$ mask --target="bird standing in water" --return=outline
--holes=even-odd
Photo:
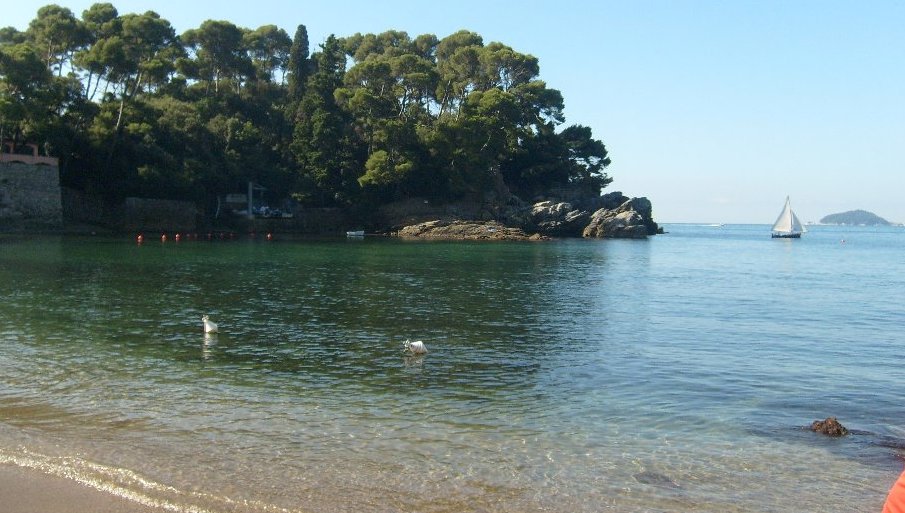
[[[404,348],[405,352],[415,355],[424,354],[428,352],[425,345],[424,345],[423,341],[415,341],[413,342],[407,339],[404,343]]]
[[[204,330],[204,333],[214,333],[218,332],[218,328],[217,324],[209,320],[209,316],[205,314],[202,318]]]

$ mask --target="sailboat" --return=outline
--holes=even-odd
[[[772,228],[771,238],[800,238],[802,234],[806,232],[806,230],[791,208],[789,196],[788,195],[783,209]]]

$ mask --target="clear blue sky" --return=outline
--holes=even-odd
[[[348,0],[331,2],[160,0],[112,0],[120,13],[155,10],[181,32],[210,19],[223,19],[248,28],[275,23],[292,35],[298,23],[306,25],[313,50],[330,33],[340,36],[397,29],[414,36],[428,32],[443,37],[462,28],[480,33],[487,43],[496,40],[539,58],[542,79],[565,95],[567,123],[591,126],[595,137],[604,140],[613,161],[608,173],[615,179],[610,188],[632,196],[646,196],[653,202],[655,219],[660,222],[737,222],[772,223],[789,194],[802,221],[817,221],[826,214],[865,208],[893,222],[905,221],[905,2],[897,0],[836,1],[832,0],[543,1],[461,0],[450,2]],[[0,25],[24,29],[40,7],[53,2],[18,0],[13,8],[3,9]],[[79,14],[94,1],[63,0],[56,2]]]

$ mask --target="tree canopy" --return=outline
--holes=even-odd
[[[304,205],[350,207],[416,197],[445,201],[481,196],[502,182],[514,193],[528,200],[558,187],[575,187],[597,194],[609,183],[607,150],[587,126],[565,126],[563,95],[541,79],[538,59],[499,42],[485,43],[479,34],[463,30],[442,38],[427,33],[413,38],[401,30],[328,38],[311,54],[306,26],[299,23],[292,37],[274,24],[251,29],[220,20],[209,20],[179,35],[158,13],[122,14],[110,3],[96,3],[78,16],[58,4],[42,7],[24,32],[11,27],[0,29],[0,138],[38,143],[60,159],[64,185],[117,198],[133,195],[192,200],[209,207],[222,194],[243,191],[246,181],[261,183],[275,201],[292,198]]]

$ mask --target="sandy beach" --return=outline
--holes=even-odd
[[[0,503],[5,513],[158,513],[165,510],[148,507],[77,483],[66,479],[11,465],[0,465]]]

